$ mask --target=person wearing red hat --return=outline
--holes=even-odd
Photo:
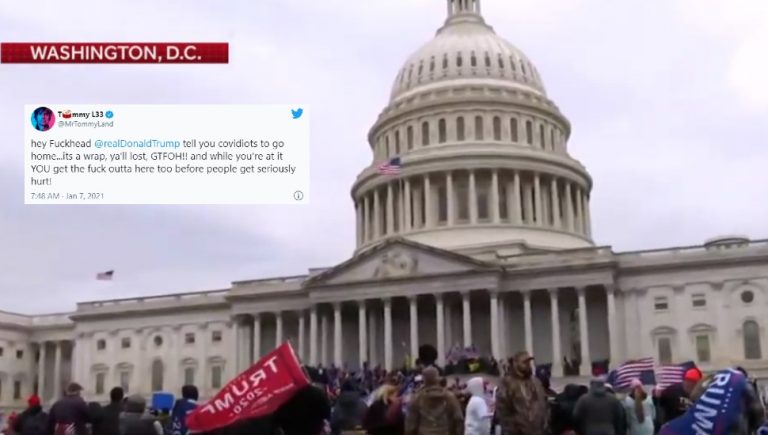
[[[42,409],[40,398],[36,395],[32,395],[27,399],[28,407],[18,417],[14,423],[14,433],[21,435],[47,435],[48,416]]]
[[[703,379],[703,374],[699,369],[694,367],[685,372],[681,383],[670,385],[662,391],[659,401],[660,420],[662,424],[666,423],[684,414],[691,405],[691,396],[696,386]]]

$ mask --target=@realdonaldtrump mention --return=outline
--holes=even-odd
[[[309,108],[303,105],[89,105],[34,104],[25,106],[25,204],[192,204],[205,205],[228,204],[299,204],[309,202]]]

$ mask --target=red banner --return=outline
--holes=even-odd
[[[255,419],[271,414],[291,398],[298,390],[310,384],[302,369],[289,342],[285,343],[260,360],[224,387],[216,396],[187,416],[187,428],[193,432],[207,432],[230,425],[241,420]]]
[[[136,63],[140,64],[157,63],[228,63],[229,57],[229,48],[228,43],[179,43],[116,42],[112,43],[0,43],[0,63],[41,63],[45,64],[80,63],[94,64],[99,63]]]

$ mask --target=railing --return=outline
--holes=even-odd
[[[650,258],[668,256],[675,256],[688,255],[705,254],[713,252],[728,252],[734,250],[755,250],[763,248],[768,248],[768,239],[750,241],[745,244],[733,243],[732,245],[727,243],[721,244],[701,245],[678,247],[646,250],[632,251],[617,253],[616,255],[623,259],[642,258]]]
[[[65,325],[69,325],[74,324],[70,318],[71,313],[54,313],[56,314],[51,314],[35,316],[32,317],[32,326],[48,326]]]
[[[219,297],[223,298],[229,291],[228,288],[223,290],[207,291],[151,296],[130,298],[96,301],[82,302],[77,304],[78,310],[105,307],[116,307],[140,304],[160,304],[164,302],[177,302],[203,300]]]
[[[265,285],[273,284],[300,283],[307,279],[307,275],[295,275],[291,276],[280,277],[240,281],[232,282],[233,286],[249,285],[256,284],[267,284]]]
[[[26,315],[15,313],[0,311],[0,323],[8,324],[25,325],[30,325],[32,322],[32,317]]]

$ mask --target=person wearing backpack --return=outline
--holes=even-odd
[[[462,435],[464,430],[463,414],[458,399],[444,387],[440,386],[440,376],[438,370],[433,367],[427,367],[422,373],[424,385],[410,402],[406,415],[405,430],[405,435]]]
[[[33,395],[28,398],[28,407],[15,420],[13,429],[16,434],[23,435],[47,435],[48,425],[48,416],[42,409],[40,398],[36,395]]]

